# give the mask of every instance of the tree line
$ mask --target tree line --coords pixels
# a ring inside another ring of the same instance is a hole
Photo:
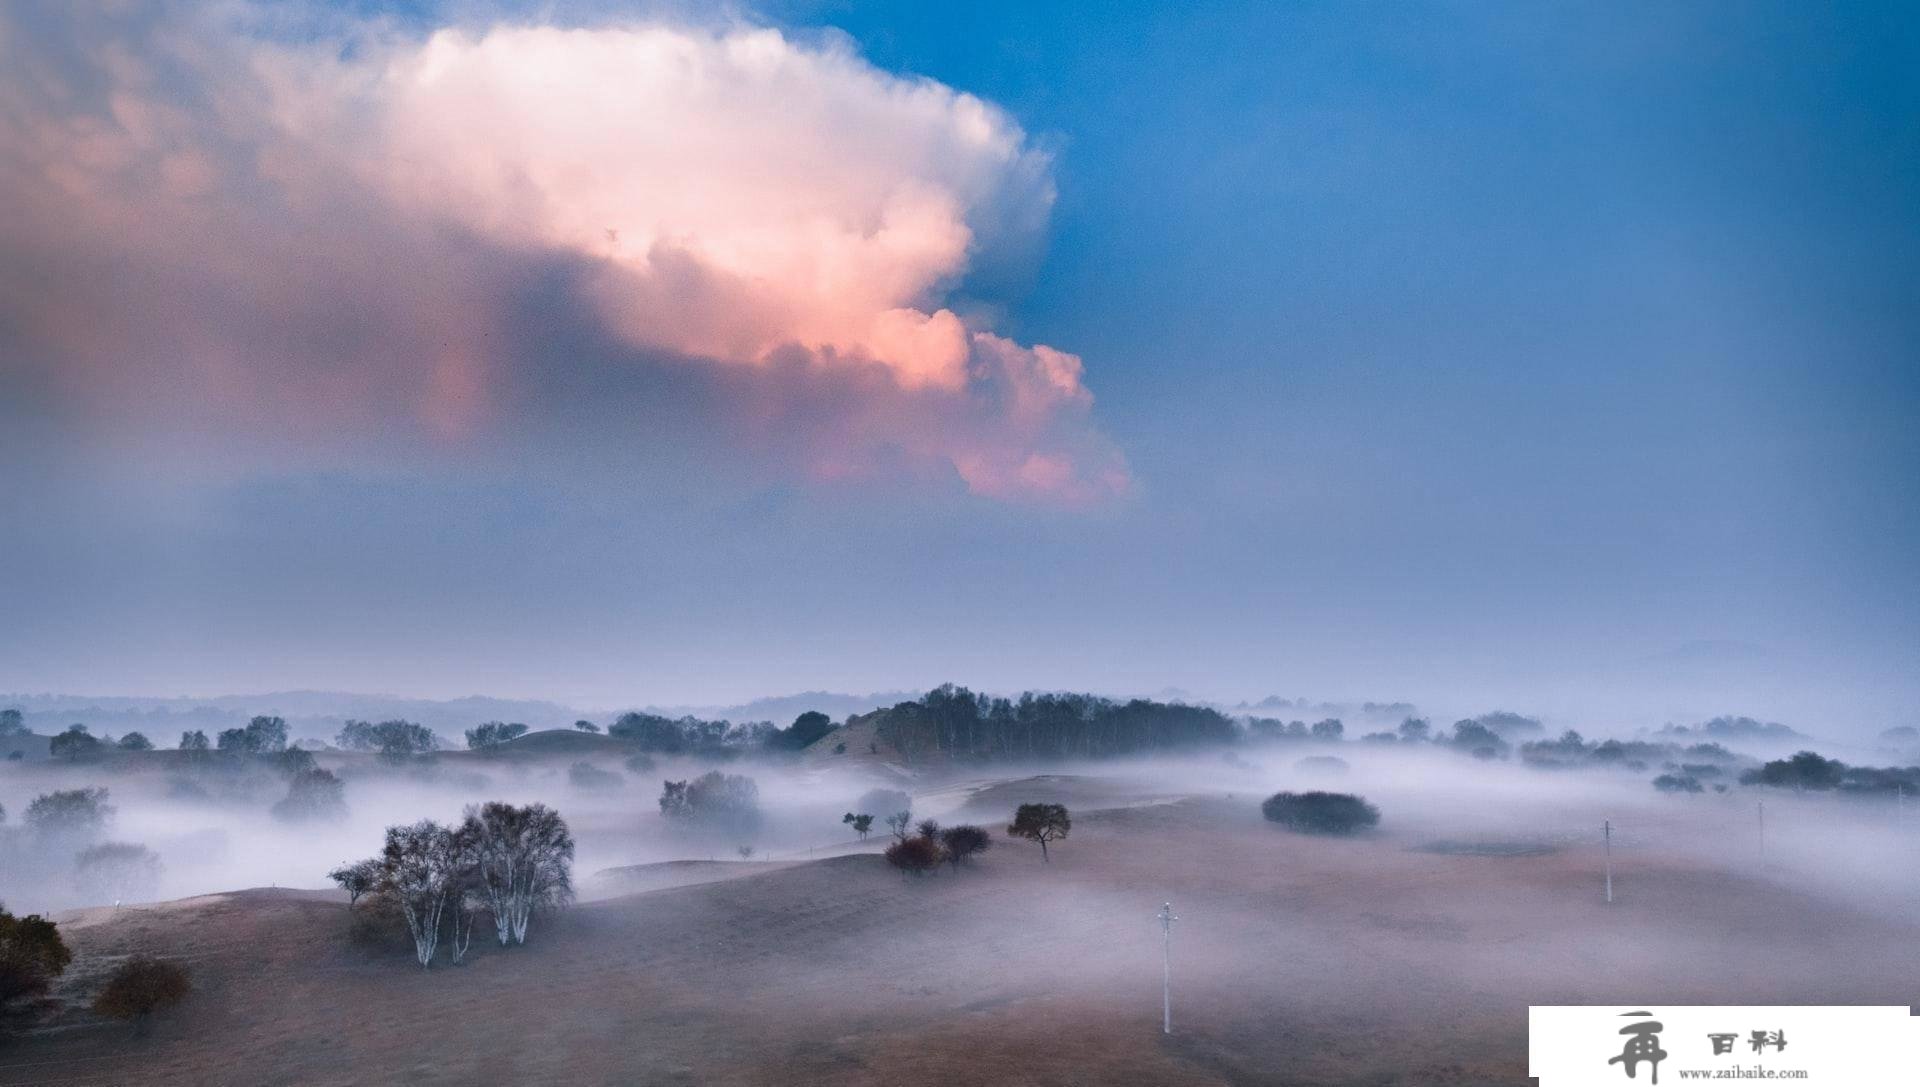
[[[1209,707],[1135,699],[1122,702],[1088,694],[1027,692],[1015,699],[978,694],[966,688],[945,683],[916,701],[901,703],[860,719],[874,721],[878,735],[910,762],[939,757],[971,759],[1106,757],[1163,752],[1233,741],[1238,731],[1232,718]]]

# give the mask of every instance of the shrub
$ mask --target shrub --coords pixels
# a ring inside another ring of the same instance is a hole
[[[939,833],[939,840],[944,848],[948,859],[956,868],[962,863],[970,861],[973,855],[991,849],[992,839],[988,832],[981,827],[970,825],[960,825],[943,829]]]
[[[350,910],[348,938],[353,945],[367,951],[383,954],[399,953],[412,949],[407,921],[398,897],[389,891],[375,888]]]
[[[5,1011],[17,1001],[43,995],[71,961],[71,953],[60,936],[56,924],[38,915],[16,916],[0,907],[0,1011]]]
[[[187,970],[175,963],[138,953],[123,962],[110,976],[106,986],[93,1002],[93,1009],[97,1014],[134,1022],[142,1026],[153,1013],[175,1006],[184,1000],[192,990]]]
[[[894,843],[887,848],[885,855],[889,864],[909,875],[921,876],[933,871],[946,859],[944,849],[937,840],[924,837],[912,837]]]
[[[1686,774],[1669,774],[1658,775],[1651,783],[1656,790],[1667,793],[1700,793],[1704,791],[1703,786],[1696,777]]]
[[[1279,792],[1261,804],[1264,817],[1297,832],[1323,834],[1348,834],[1377,825],[1379,818],[1379,811],[1358,795],[1314,791],[1302,793]]]

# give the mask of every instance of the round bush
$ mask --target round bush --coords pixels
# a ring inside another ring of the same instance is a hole
[[[907,874],[924,875],[937,869],[947,858],[946,849],[933,837],[919,836],[896,842],[885,850],[885,857],[889,864]]]
[[[1357,795],[1313,791],[1303,793],[1283,792],[1277,793],[1262,803],[1262,814],[1268,819],[1297,832],[1324,834],[1348,834],[1377,825],[1380,811]]]
[[[95,1013],[115,1018],[138,1021],[182,1002],[192,990],[187,971],[173,962],[136,953],[115,970],[93,1004]]]

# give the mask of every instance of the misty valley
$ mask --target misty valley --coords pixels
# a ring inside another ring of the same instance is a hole
[[[104,726],[0,710],[0,944],[7,1032],[0,1083],[111,1081],[157,1061],[180,1079],[315,1083],[383,1081],[408,1062],[430,1024],[433,1081],[774,1082],[796,1070],[839,1083],[1097,1078],[1115,1082],[1346,1082],[1525,1083],[1523,1026],[1528,1003],[1894,1003],[1912,994],[1920,873],[1920,734],[1899,726],[1856,748],[1740,716],[1603,737],[1502,710],[1437,725],[1406,704],[1313,705],[1279,699],[1229,706],[1049,693],[994,697],[949,685],[860,713],[801,712],[785,724],[634,711],[546,727],[489,719],[451,734],[411,721],[241,714],[230,708],[103,710]],[[538,1024],[539,1046],[504,1039],[475,1008]]]

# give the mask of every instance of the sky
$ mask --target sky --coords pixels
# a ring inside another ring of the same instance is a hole
[[[303,689],[554,698],[586,706],[722,702],[793,690],[1074,689],[1236,699],[1272,694],[1541,709],[1578,721],[1740,712],[1864,728],[1920,722],[1920,15],[1901,4],[760,4],[254,4],[8,5],[0,23],[0,686],[0,690],[169,695]]]

